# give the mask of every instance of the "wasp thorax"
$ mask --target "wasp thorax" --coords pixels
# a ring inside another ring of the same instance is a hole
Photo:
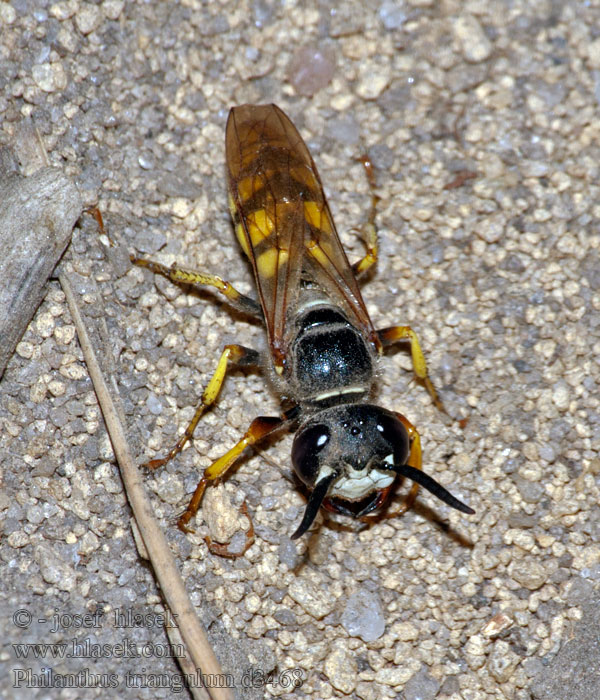
[[[372,348],[357,328],[353,326],[339,309],[330,305],[319,305],[314,307],[310,306],[300,317],[297,322],[298,330],[293,345],[290,382],[290,386],[296,399],[300,402],[328,406],[347,402],[350,396],[359,397],[365,396],[373,382],[373,363]]]

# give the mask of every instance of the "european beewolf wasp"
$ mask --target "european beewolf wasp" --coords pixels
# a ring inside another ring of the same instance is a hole
[[[417,429],[402,415],[367,402],[373,390],[376,365],[385,347],[398,341],[409,341],[415,374],[424,382],[437,405],[442,407],[427,373],[426,363],[415,332],[409,326],[397,326],[375,331],[356,281],[377,261],[377,238],[372,216],[365,235],[366,256],[350,265],[335,228],[315,164],[301,136],[287,116],[276,105],[243,105],[230,110],[226,131],[226,156],[231,213],[237,238],[253,268],[259,303],[237,291],[230,283],[214,275],[164,265],[133,257],[133,262],[180,283],[211,286],[220,291],[235,308],[265,323],[271,359],[240,345],[226,345],[191,423],[167,457],[148,463],[154,469],[174,457],[190,439],[202,414],[215,403],[229,365],[268,367],[281,400],[282,417],[257,417],[237,444],[206,469],[179,524],[184,529],[198,509],[207,484],[223,477],[245,449],[284,427],[296,430],[291,457],[293,469],[311,493],[301,522],[292,538],[298,538],[309,529],[320,507],[360,518],[383,507],[398,474],[415,482],[408,500],[414,499],[419,484],[452,507],[469,515],[475,512],[421,470],[421,444]]]

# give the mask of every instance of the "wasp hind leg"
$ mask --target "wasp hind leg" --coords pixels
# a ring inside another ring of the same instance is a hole
[[[366,249],[366,255],[352,265],[352,270],[357,278],[361,277],[377,262],[378,256],[378,249],[377,232],[373,223],[369,221],[362,230],[363,241]]]
[[[222,293],[236,310],[254,317],[262,321],[263,315],[260,306],[256,301],[240,292],[232,285],[218,276],[185,268],[179,267],[175,264],[170,267],[154,261],[131,255],[130,260],[136,266],[146,268],[169,279],[174,283],[190,285],[196,287],[203,287],[210,286]]]
[[[375,178],[372,164],[366,155],[359,158],[364,167],[371,191],[371,207],[368,221],[362,231],[362,236],[366,251],[364,257],[353,264],[352,269],[356,277],[360,278],[371,268],[376,264],[378,257],[378,241],[377,230],[375,225],[376,209],[380,198],[375,192]]]
[[[426,362],[415,331],[409,326],[396,326],[376,331],[383,346],[387,347],[399,341],[406,340],[410,341],[410,346],[414,372],[418,378],[422,380],[430,395],[436,407],[443,413],[447,413],[443,404],[439,396],[428,375]]]

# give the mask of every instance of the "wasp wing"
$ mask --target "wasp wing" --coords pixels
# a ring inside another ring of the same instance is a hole
[[[304,141],[288,117],[276,105],[245,105],[231,109],[226,132],[226,156],[229,180],[230,204],[239,242],[253,265],[259,297],[265,318],[271,351],[278,372],[282,371],[287,353],[286,340],[286,323],[299,293],[301,281],[315,283],[330,297],[331,301],[344,309],[350,321],[363,331],[370,340],[377,344],[376,336],[356,280],[335,228],[316,167]]]

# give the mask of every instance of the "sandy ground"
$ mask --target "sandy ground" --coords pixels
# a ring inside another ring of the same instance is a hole
[[[209,553],[202,537],[210,531],[201,511],[189,536],[173,527],[195,487],[198,472],[235,443],[254,415],[277,415],[278,402],[260,376],[237,371],[226,381],[218,405],[199,425],[192,447],[145,482],[193,599],[238,697],[461,699],[571,699],[600,697],[600,650],[596,636],[600,563],[598,487],[600,311],[599,190],[600,7],[595,2],[385,1],[371,11],[365,3],[235,2],[14,1],[0,5],[0,144],[22,153],[24,134],[38,132],[50,159],[77,183],[86,205],[99,205],[115,247],[107,247],[92,216],[82,215],[63,260],[108,373],[120,392],[132,448],[141,460],[164,454],[188,422],[225,342],[264,347],[263,333],[208,293],[191,295],[146,271],[129,268],[130,251],[215,272],[251,293],[251,275],[232,234],[224,177],[224,126],[234,104],[277,102],[297,124],[315,156],[341,236],[353,260],[362,253],[355,231],[368,217],[370,193],[358,156],[367,151],[376,167],[381,258],[363,293],[376,327],[409,323],[420,335],[432,376],[453,421],[445,421],[411,371],[410,356],[400,350],[381,360],[377,402],[404,413],[422,433],[425,469],[478,511],[465,517],[421,491],[417,506],[403,516],[367,525],[320,517],[313,536],[290,541],[306,501],[290,476],[289,435],[243,460],[223,486],[213,491],[204,515],[235,512],[245,498],[256,528],[257,540],[242,559],[228,560]],[[0,382],[1,556],[0,610],[3,641],[0,696],[16,698],[163,698],[178,692],[179,670],[157,617],[136,626],[127,615],[165,613],[159,588],[136,547],[122,482],[60,285],[54,278]],[[303,46],[326,51],[322,62],[304,58],[309,88],[292,60]],[[66,644],[64,649],[19,646],[43,643]],[[294,692],[285,683],[292,676],[303,682]],[[401,506],[404,485],[389,509]]]

